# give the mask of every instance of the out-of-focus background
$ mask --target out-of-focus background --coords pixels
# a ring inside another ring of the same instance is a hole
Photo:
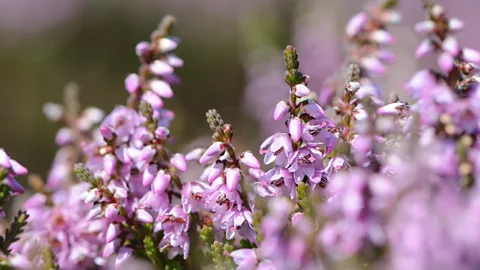
[[[271,132],[281,129],[283,123],[273,123],[272,113],[275,102],[284,97],[287,89],[283,83],[283,48],[288,44],[296,45],[300,56],[301,70],[312,77],[311,88],[318,92],[327,78],[339,72],[344,58],[343,31],[348,19],[364,6],[364,0],[181,0],[144,0],[140,1],[120,0],[0,0],[0,146],[32,172],[46,175],[55,152],[54,135],[58,126],[46,120],[42,113],[42,105],[46,102],[62,103],[63,86],[72,80],[81,86],[81,101],[86,106],[96,106],[108,113],[116,104],[124,104],[127,96],[123,83],[126,74],[137,71],[138,63],[133,49],[138,41],[147,40],[164,14],[173,14],[178,20],[174,33],[183,40],[176,53],[185,60],[185,66],[176,71],[183,81],[181,85],[174,86],[175,98],[166,102],[166,106],[177,114],[170,131],[178,139],[172,149],[183,150],[197,137],[210,136],[210,131],[204,119],[205,111],[215,107],[228,123],[233,124],[236,145],[256,151],[260,142]],[[402,24],[391,28],[397,42],[392,48],[400,60],[389,68],[389,75],[379,80],[387,92],[402,91],[402,86],[418,67],[413,55],[414,49],[421,39],[413,33],[412,26],[423,18],[421,0],[400,0],[400,9],[404,17]],[[460,18],[466,22],[466,28],[458,36],[464,46],[480,49],[479,36],[477,30],[480,20],[478,13],[478,0],[437,1],[447,7],[449,16]]]

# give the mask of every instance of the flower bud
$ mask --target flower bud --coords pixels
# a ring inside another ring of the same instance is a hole
[[[366,56],[368,57],[364,57],[361,61],[361,64],[369,71],[378,74],[382,74],[386,73],[386,69],[384,65],[378,60],[378,58],[371,56]]]
[[[369,39],[380,44],[389,45],[393,43],[394,42],[394,38],[393,37],[388,31],[384,30],[378,30],[371,32],[369,36]]]
[[[222,174],[224,170],[224,166],[223,162],[217,160],[211,167],[209,171],[208,178],[208,182],[211,183],[216,179]]]
[[[445,9],[441,6],[437,4],[434,4],[431,9],[431,13],[434,18],[438,18],[444,14],[445,13]]]
[[[310,90],[303,84],[299,84],[293,87],[293,92],[294,92],[296,96],[300,97],[304,97],[308,95],[310,92]]]
[[[155,156],[156,152],[154,146],[150,145],[143,148],[140,155],[140,159],[143,161],[149,161]]]
[[[101,215],[102,209],[100,205],[101,204],[94,204],[92,208],[87,215],[87,220],[93,220],[97,218]]]
[[[347,24],[346,28],[346,32],[347,36],[352,37],[358,34],[362,29],[368,20],[368,15],[364,12],[360,12],[351,18]]]
[[[165,192],[169,185],[171,181],[171,176],[164,171],[165,170],[160,170],[153,181],[153,192],[158,195],[159,195]]]
[[[163,98],[172,98],[173,96],[173,92],[169,84],[166,82],[165,81],[156,79],[157,80],[154,80],[150,81],[149,85],[151,90],[159,96]]]
[[[187,166],[186,161],[183,155],[178,153],[176,154],[174,154],[170,161],[173,166],[179,170],[184,172],[187,170]]]
[[[222,142],[215,142],[207,149],[199,160],[200,165],[201,164],[205,164],[216,159],[223,153],[225,148]]]
[[[427,21],[423,21],[416,24],[414,28],[417,33],[424,34],[433,32],[433,29],[434,31],[436,25],[435,22],[434,22],[430,20],[425,20]]]
[[[359,82],[351,81],[352,82],[348,82],[346,89],[350,92],[353,93],[357,92],[360,87],[360,83]]]
[[[378,114],[383,115],[397,115],[400,113],[400,109],[401,109],[406,106],[405,105],[403,102],[398,102],[394,103],[391,103],[379,108],[377,111]]]
[[[112,203],[108,205],[105,210],[105,217],[109,219],[111,219],[117,216],[119,212],[120,209],[118,204],[116,203]]]
[[[201,148],[195,148],[185,155],[186,162],[187,161],[198,161],[202,155],[204,150]]]
[[[300,119],[301,118],[296,117],[292,119],[291,119],[289,123],[289,132],[291,136],[293,142],[298,142],[300,139],[302,132],[302,123]]]
[[[236,188],[239,182],[241,177],[240,170],[237,168],[227,168],[225,171],[226,177],[226,181],[227,189],[230,191],[234,191]]]
[[[478,51],[468,48],[464,48],[462,52],[463,58],[465,61],[474,63],[478,65],[480,65],[480,54]]]
[[[104,258],[107,258],[113,254],[117,250],[121,243],[121,240],[119,239],[115,239],[115,240],[111,242],[106,244],[102,254]]]
[[[117,224],[111,223],[108,227],[106,234],[106,242],[109,243],[116,239],[120,234],[121,233],[120,226]]]
[[[457,39],[452,36],[448,36],[443,42],[442,45],[442,49],[447,52],[451,54],[449,55],[455,56],[458,54],[460,50],[459,45]]]
[[[121,247],[116,258],[115,263],[115,268],[118,269],[129,259],[131,258],[133,254],[133,250],[130,248],[125,247]]]
[[[153,218],[151,214],[147,211],[143,209],[137,209],[136,214],[137,220],[143,223],[149,223],[153,222]]]
[[[450,18],[448,22],[448,29],[451,31],[459,31],[463,29],[464,25],[463,21],[459,20],[461,19],[454,18]]]
[[[136,53],[136,55],[140,57],[143,56],[144,56],[150,53],[150,43],[145,41],[142,41],[137,44],[135,49]]]
[[[168,64],[172,66],[173,67],[182,67],[184,63],[182,59],[177,56],[173,54],[168,54],[167,56],[167,60]],[[173,83],[170,79],[169,82]]]
[[[153,165],[150,165],[144,170],[143,175],[142,182],[143,186],[147,186],[151,184],[155,177],[157,172],[157,165],[151,164]]]
[[[421,42],[421,43],[416,49],[415,54],[417,58],[421,58],[421,57],[425,56],[430,53],[434,50],[434,47],[432,43],[429,39],[425,39],[425,40]]]
[[[45,103],[43,106],[43,112],[49,120],[54,121],[58,121],[62,118],[64,114],[64,110],[63,106],[57,104],[51,103]]]
[[[11,170],[17,175],[26,175],[28,174],[28,170],[22,165],[15,160],[11,159],[10,160]]]
[[[448,53],[448,52],[445,52],[441,53],[438,59],[438,64],[441,70],[446,73],[450,72],[450,71],[453,67],[455,63],[455,61],[451,54]]]
[[[115,198],[120,199],[126,199],[128,197],[128,193],[126,189],[124,188],[116,188],[114,194]]]
[[[110,176],[111,175],[113,175],[116,169],[117,161],[116,157],[112,154],[108,154],[104,156],[103,163],[105,172]]]
[[[108,140],[108,141],[113,139],[114,131],[113,127],[111,126],[101,126],[99,129],[101,134],[104,139]]]
[[[147,102],[155,109],[161,109],[163,106],[163,100],[156,94],[151,91],[146,91],[142,96],[142,100],[143,100]]]
[[[125,86],[126,90],[130,93],[133,93],[137,91],[140,87],[140,79],[138,75],[134,73],[128,75],[125,80]]]
[[[167,38],[162,38],[158,40],[158,42],[159,48],[161,52],[168,52],[173,50],[177,48],[178,44],[178,43],[171,39]]]
[[[274,120],[277,120],[284,117],[289,110],[290,108],[286,102],[282,100],[283,101],[278,102],[275,108],[274,113]]]
[[[92,203],[98,201],[100,198],[100,193],[98,189],[94,188],[87,192],[87,196],[85,198],[85,202],[88,203]]]
[[[168,138],[169,132],[168,128],[160,126],[155,130],[155,134],[158,140],[164,140]]]
[[[22,194],[24,193],[24,189],[22,185],[13,177],[10,175],[9,174],[6,178],[6,180],[7,180],[5,184],[10,187],[10,191],[14,196],[17,195]]]
[[[247,151],[240,155],[240,162],[245,165],[253,169],[258,169],[260,168],[260,164],[256,157],[249,151]]]
[[[150,66],[150,71],[154,74],[159,76],[163,76],[168,75],[173,73],[173,67],[161,60],[155,60]]]

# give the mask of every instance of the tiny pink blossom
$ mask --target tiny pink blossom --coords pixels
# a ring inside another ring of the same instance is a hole
[[[207,149],[199,160],[200,165],[201,164],[205,164],[216,159],[223,153],[225,148],[222,142],[215,142]]]
[[[187,164],[185,158],[182,154],[177,153],[175,154],[174,154],[170,161],[175,167],[176,168],[181,171],[186,171],[187,169]]]
[[[125,87],[129,93],[133,93],[137,91],[139,89],[140,85],[140,80],[138,75],[134,73],[128,75],[125,80]]]
[[[150,81],[149,85],[151,90],[157,94],[159,96],[163,98],[172,98],[173,96],[173,92],[169,84],[166,82],[165,81],[156,79],[157,80],[154,80]]]
[[[230,191],[231,191],[235,190],[241,178],[241,174],[239,169],[237,168],[229,168],[225,170],[226,178],[227,189]]]
[[[283,118],[289,110],[290,108],[286,102],[282,100],[283,101],[278,102],[275,108],[274,113],[274,120],[277,120]]]
[[[294,117],[296,118],[291,119],[289,123],[289,132],[291,136],[293,142],[297,142],[300,140],[302,132],[302,122],[299,117]]]

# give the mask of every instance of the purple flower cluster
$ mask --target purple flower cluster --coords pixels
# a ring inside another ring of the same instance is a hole
[[[0,205],[0,217],[5,217],[5,213],[3,209],[3,204],[11,197],[16,196],[23,193],[25,189],[16,181],[15,177],[22,175],[26,175],[29,171],[27,169],[15,160],[8,155],[3,148],[0,148],[0,177],[2,193],[1,196],[2,201],[2,205]]]
[[[348,48],[346,73],[341,76],[343,87],[324,88],[317,101],[309,85],[310,77],[301,72],[298,51],[290,45],[285,48],[285,99],[279,100],[273,111],[273,119],[285,123],[285,133],[277,132],[265,139],[258,150],[263,157],[263,166],[251,151],[237,151],[232,142],[233,130],[213,108],[205,115],[213,134],[210,146],[195,148],[185,155],[169,151],[167,145],[171,140],[169,127],[175,113],[164,108],[164,99],[173,98],[172,84],[180,81],[172,72],[184,63],[173,52],[180,41],[170,35],[173,18],[167,17],[153,34],[150,42],[140,42],[135,48],[141,64],[138,72],[126,76],[125,86],[130,96],[126,106],[117,106],[106,117],[100,109],[88,108],[80,112],[74,86],[67,87],[65,106],[48,103],[43,108],[48,118],[63,125],[54,138],[59,147],[45,185],[34,175],[28,180],[36,193],[23,204],[29,215],[21,211],[0,241],[0,263],[20,269],[82,269],[129,268],[134,257],[149,260],[157,269],[197,269],[201,264],[219,269],[326,269],[363,268],[396,269],[475,269],[479,267],[479,208],[480,147],[478,143],[480,111],[479,77],[480,53],[460,46],[452,34],[464,27],[460,19],[449,19],[441,5],[425,1],[426,20],[415,25],[415,31],[427,36],[415,53],[417,57],[438,52],[439,72],[433,69],[419,70],[405,86],[414,101],[411,105],[395,97],[384,101],[373,77],[386,73],[385,64],[393,63],[395,56],[384,47],[393,43],[394,38],[386,29],[387,24],[400,21],[395,0],[385,0],[371,5],[348,21],[346,29]],[[26,169],[0,149],[0,207],[11,197],[24,191],[14,177],[28,173]],[[194,166],[202,168],[196,176]]]

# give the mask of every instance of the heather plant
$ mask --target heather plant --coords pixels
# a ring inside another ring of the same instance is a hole
[[[388,72],[384,64],[394,64],[395,56],[387,48],[395,39],[386,29],[390,23],[399,23],[401,16],[396,10],[397,0],[373,2],[348,22],[346,28],[346,59],[340,71],[326,82],[317,98],[309,87],[310,76],[302,72],[302,53],[289,44],[284,51],[285,72],[282,98],[273,105],[272,120],[284,123],[283,130],[273,130],[256,151],[240,149],[233,138],[234,128],[213,108],[206,113],[206,121],[213,133],[211,144],[192,148],[185,154],[172,152],[169,148],[174,139],[168,128],[176,115],[164,106],[164,99],[174,98],[172,86],[180,81],[173,71],[184,63],[174,52],[180,41],[172,36],[173,16],[166,16],[148,40],[138,43],[135,49],[141,67],[126,77],[125,87],[129,95],[126,105],[119,105],[107,114],[93,106],[81,110],[76,84],[66,85],[64,105],[48,103],[43,107],[46,117],[61,126],[55,137],[58,150],[45,181],[38,175],[30,174],[28,182],[34,191],[0,240],[1,268],[31,269],[126,269],[150,266],[155,269],[475,269],[480,266],[480,235],[478,231],[480,150],[477,140],[480,130],[480,90],[478,72],[480,52],[462,47],[453,34],[464,27],[460,19],[451,18],[443,7],[431,1],[423,1],[426,18],[415,25],[415,31],[426,38],[413,53],[418,59],[428,54],[436,55],[439,69],[421,69],[404,85],[412,104],[393,95],[386,99],[375,80]],[[0,148],[0,204],[2,216],[5,202],[24,191],[14,177],[27,174],[27,170]]]

